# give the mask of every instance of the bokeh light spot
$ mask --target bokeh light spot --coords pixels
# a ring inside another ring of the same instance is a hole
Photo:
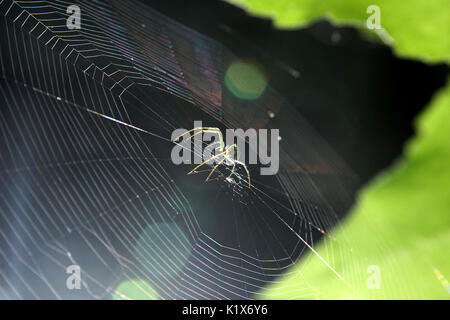
[[[147,281],[140,279],[133,279],[131,280],[126,280],[120,283],[117,287],[112,297],[115,300],[158,300],[158,295],[151,285]]]
[[[152,280],[162,284],[177,276],[181,272],[189,259],[192,246],[183,232],[175,222],[162,222],[148,225],[141,234],[135,248],[136,255],[140,266],[145,273],[150,276]]]
[[[226,72],[224,81],[227,88],[235,97],[246,100],[255,100],[261,96],[266,88],[268,83],[268,77],[263,68],[258,64],[252,61],[246,60],[235,60],[229,67]]]

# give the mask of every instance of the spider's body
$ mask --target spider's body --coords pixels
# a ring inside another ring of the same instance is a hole
[[[197,169],[201,167],[207,163],[220,157],[222,158],[214,167],[207,177],[205,181],[208,181],[211,176],[218,166],[224,162],[228,165],[232,166],[231,172],[224,180],[229,181],[234,173],[235,168],[237,164],[241,165],[245,170],[247,174],[249,187],[251,186],[250,177],[249,171],[244,163],[238,160],[238,151],[237,146],[238,145],[234,144],[228,147],[224,143],[222,134],[219,128],[213,127],[196,127],[182,134],[174,139],[173,141],[176,141],[183,136],[191,132],[195,132],[189,139],[193,138],[195,135],[207,132],[212,133],[216,133],[219,138],[220,147],[218,147],[219,153],[212,157],[206,160],[197,166],[188,173],[189,174],[195,173]],[[230,151],[234,149],[233,156],[230,156]]]

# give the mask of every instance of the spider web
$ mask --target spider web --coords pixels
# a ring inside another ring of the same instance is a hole
[[[21,1],[1,0],[0,5],[1,46],[0,123],[0,299],[128,298],[120,284],[132,280],[145,296],[161,299],[251,299],[269,285],[277,282],[280,275],[291,273],[290,267],[299,259],[321,259],[336,276],[351,284],[354,276],[349,267],[344,275],[335,270],[336,258],[343,262],[351,256],[345,244],[337,244],[328,234],[350,206],[358,182],[353,172],[285,99],[269,86],[258,100],[242,101],[231,94],[222,84],[226,67],[237,57],[222,45],[162,15],[137,1]],[[260,176],[258,165],[249,165],[253,187],[247,188],[245,173],[238,169],[232,183],[223,180],[230,168],[221,165],[211,182],[204,183],[205,172],[187,176],[190,165],[175,166],[170,159],[172,131],[177,128],[192,128],[193,120],[202,120],[205,126],[224,128],[280,128],[280,172],[274,176]],[[81,267],[82,285],[81,290],[68,290],[66,267],[76,264]],[[67,7],[77,3],[81,9],[81,30],[70,30],[66,27]],[[320,239],[328,247],[341,245],[342,256],[319,256],[313,248]],[[302,297],[317,297],[321,294],[299,273],[295,289],[304,288]]]

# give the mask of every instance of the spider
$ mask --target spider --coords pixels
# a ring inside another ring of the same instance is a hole
[[[219,149],[220,153],[217,154],[206,160],[197,166],[188,173],[188,175],[196,172],[196,170],[204,165],[209,162],[223,155],[223,157],[214,167],[207,177],[205,182],[207,182],[219,165],[223,162],[228,163],[224,160],[227,160],[231,162],[232,168],[230,174],[224,179],[228,181],[230,179],[234,172],[236,165],[237,164],[241,165],[245,170],[247,174],[248,181],[248,185],[250,188],[251,184],[250,175],[245,163],[238,160],[238,149],[236,143],[226,148],[223,138],[222,134],[219,128],[215,127],[196,127],[180,135],[173,140],[174,142],[183,136],[191,132],[195,133],[188,138],[191,139],[195,136],[201,133],[216,133],[220,139],[215,143],[220,143],[220,147],[216,147]],[[230,150],[234,150],[232,158],[230,155]],[[198,132],[194,132],[198,130]]]

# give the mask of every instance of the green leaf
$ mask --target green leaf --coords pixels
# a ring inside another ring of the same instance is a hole
[[[231,3],[241,6],[253,14],[272,18],[275,25],[280,28],[297,28],[305,25],[314,20],[328,16],[332,21],[343,24],[351,24],[366,29],[366,22],[371,14],[367,13],[367,8],[372,5],[377,5],[380,9],[380,22],[383,30],[374,31],[382,38],[390,42],[398,55],[410,58],[418,58],[431,63],[443,61],[450,62],[450,1],[446,0],[326,0],[314,0],[227,0]]]
[[[317,250],[319,255],[330,261],[337,272],[351,284],[351,289],[331,271],[316,255],[312,254],[298,264],[277,283],[260,294],[260,298],[269,298],[290,299],[294,297],[306,297],[311,291],[305,293],[305,285],[298,284],[306,283],[317,291],[315,296],[324,299],[345,299],[350,298],[373,299],[450,299],[449,285],[446,279],[450,278],[450,181],[450,80],[447,87],[439,92],[425,113],[418,118],[417,125],[418,135],[409,142],[404,155],[395,166],[381,175],[361,193],[357,205],[342,227],[333,231],[326,241],[321,244]],[[367,285],[374,273],[369,266],[374,266],[379,269],[380,281],[379,289]]]

